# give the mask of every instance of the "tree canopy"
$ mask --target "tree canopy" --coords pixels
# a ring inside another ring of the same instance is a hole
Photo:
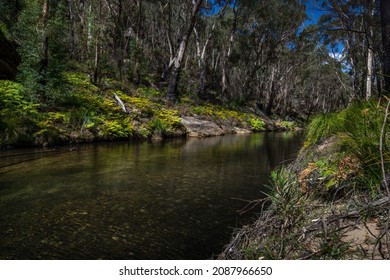
[[[62,76],[63,71],[85,72],[95,85],[101,85],[106,77],[132,86],[151,85],[165,92],[168,99],[175,102],[184,96],[235,107],[251,104],[268,114],[278,114],[284,116],[332,111],[344,107],[355,99],[367,99],[380,96],[388,79],[384,72],[388,67],[388,5],[386,1],[372,0],[368,1],[322,0],[315,1],[279,0],[263,1],[229,0],[220,1],[136,0],[26,0],[10,1],[0,0],[1,42],[5,47],[1,65],[14,65],[20,62],[17,73],[1,76],[10,79],[14,78],[26,87],[31,100],[54,105],[65,93]],[[309,4],[319,10],[322,15],[318,22],[308,20],[307,8]],[[17,55],[6,52],[12,44],[17,45]]]

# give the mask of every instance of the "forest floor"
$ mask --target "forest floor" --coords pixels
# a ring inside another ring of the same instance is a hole
[[[389,198],[384,191],[362,191],[358,186],[358,174],[360,166],[357,160],[351,156],[344,153],[339,143],[339,138],[333,136],[322,141],[315,145],[302,148],[296,160],[289,165],[273,172],[270,194],[267,199],[254,201],[248,205],[248,209],[256,205],[263,205],[264,209],[254,223],[237,230],[234,234],[231,241],[217,259],[389,259],[389,217],[388,212]]]

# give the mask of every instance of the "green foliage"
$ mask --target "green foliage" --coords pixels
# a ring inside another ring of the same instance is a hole
[[[341,115],[336,113],[328,113],[326,114],[318,115],[311,121],[307,128],[305,143],[305,146],[309,146],[314,144],[318,142],[323,139],[342,131],[343,120]]]
[[[304,201],[304,198],[301,192],[301,190],[298,186],[297,179],[293,174],[289,172],[283,167],[279,168],[281,169],[275,170],[271,173],[271,185],[269,186],[270,192],[268,195],[272,203],[273,210],[291,222],[300,216],[302,210],[301,207]]]
[[[102,124],[99,126],[100,130],[99,134],[106,139],[128,139],[132,136],[134,132],[134,128],[131,123],[131,119],[129,118],[123,118],[125,119],[109,120],[103,120]]]
[[[385,111],[384,105],[380,103],[368,102],[357,102],[352,105],[341,113],[344,115],[344,133],[340,135],[342,149],[356,157],[361,164],[363,173],[361,179],[365,181],[371,185],[380,183],[382,178],[381,169],[380,150],[379,146],[382,127],[384,119]],[[388,131],[388,124],[387,122],[384,140],[384,161],[386,169],[390,168],[390,151],[389,147],[390,141],[389,137],[386,137],[386,131]]]
[[[297,128],[297,123],[293,121],[284,121],[286,120],[283,121],[280,123],[281,125],[289,130],[295,130],[293,129]]]
[[[361,172],[359,178],[367,185],[371,186],[376,185],[377,187],[382,179],[380,153],[379,146],[382,126],[384,121],[385,109],[383,104],[370,101],[372,102],[356,102],[338,113],[331,113],[315,117],[308,126],[305,145],[308,146],[316,143],[322,139],[334,135],[338,137],[341,149],[347,154],[352,155],[357,158],[361,167]],[[390,168],[390,162],[389,137],[385,137],[384,150],[384,161],[386,168]],[[389,128],[387,123],[386,130]]]
[[[314,163],[314,165],[318,171],[320,186],[325,184],[325,188],[328,189],[336,185],[337,183],[335,176],[337,171],[337,164],[334,162],[328,159],[320,159]]]
[[[156,88],[148,87],[142,87],[138,88],[137,92],[140,96],[145,97],[150,97],[148,98],[155,97],[162,97],[164,96],[162,92],[155,89]]]
[[[15,82],[4,80],[0,80],[0,145],[6,145],[15,143],[19,141],[30,139],[28,127],[33,125],[33,123],[38,114],[37,107],[39,106],[30,102],[24,97],[24,87],[20,84]]]
[[[2,33],[2,37],[3,35],[7,40],[11,40],[11,36],[6,25],[7,24],[4,24],[0,19],[0,37]]]
[[[98,91],[98,88],[94,85],[92,83],[88,75],[82,73],[74,72],[64,72],[63,75],[64,79],[72,86],[73,90],[82,91],[80,92],[87,93],[94,93]]]
[[[163,109],[158,112],[157,113],[155,117],[153,117],[149,123],[149,126],[150,130],[155,131],[161,134],[162,135],[170,135],[173,131],[174,129],[179,127],[180,125],[180,118],[177,110]]]
[[[121,99],[124,102],[131,108],[135,117],[139,116],[140,117],[150,117],[156,114],[154,113],[161,108],[161,105],[153,102],[148,98],[144,97],[137,97],[129,96],[122,92],[118,91],[116,91],[116,93]]]
[[[61,140],[66,139],[65,131],[63,128],[65,124],[69,122],[69,121],[65,114],[60,112],[50,112],[45,114],[42,120],[37,123],[38,131],[34,133],[34,137],[41,138],[44,143],[52,144]]]
[[[52,5],[46,26],[43,26],[41,18],[42,8],[41,1],[36,0],[29,1],[20,13],[15,28],[15,34],[19,42],[18,52],[21,58],[21,62],[19,66],[18,81],[23,84],[27,91],[31,100],[42,103],[42,106],[53,107],[66,91],[66,84],[61,74],[66,64],[67,49],[64,47],[65,33],[67,25],[65,21],[64,12],[64,7],[62,3],[51,2]],[[43,42],[47,37],[49,41],[48,60],[44,62]]]
[[[248,123],[250,126],[252,130],[257,131],[261,131],[265,129],[266,128],[266,124],[265,123],[262,119],[253,117],[252,117],[248,119]]]

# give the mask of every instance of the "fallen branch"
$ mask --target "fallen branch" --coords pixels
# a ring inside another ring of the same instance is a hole
[[[125,107],[125,105],[121,99],[120,99],[118,95],[114,93],[114,97],[117,102],[121,107],[123,112],[125,112],[126,114],[127,111]]]

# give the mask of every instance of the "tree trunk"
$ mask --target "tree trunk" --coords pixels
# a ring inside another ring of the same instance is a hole
[[[385,88],[384,94],[386,95],[390,95],[390,1],[386,0],[381,0],[380,6],[381,10],[381,18],[382,34],[383,54],[384,76],[385,83],[384,90]]]
[[[230,32],[229,38],[228,49],[224,53],[222,61],[222,81],[221,79],[222,94],[225,95],[228,87],[228,80],[229,82],[228,73],[228,67],[229,60],[231,56],[234,42],[234,37],[237,27],[238,16],[238,12],[235,6],[233,8],[233,19],[232,28]]]
[[[207,80],[207,76],[206,69],[207,71],[206,58],[206,53],[208,45],[212,36],[213,36],[216,24],[216,22],[215,21],[208,36],[204,43],[202,49],[201,46],[200,41],[200,37],[197,32],[195,27],[194,31],[196,38],[197,53],[199,69],[199,81],[198,96],[200,99],[207,100],[208,96],[206,90]]]
[[[179,49],[176,56],[169,83],[168,87],[168,91],[166,97],[167,100],[171,102],[177,102],[177,86],[179,81],[181,69],[182,69],[182,64],[183,60],[188,44],[189,39],[193,31],[197,15],[203,1],[204,0],[197,0],[193,2],[193,7],[191,17],[189,21],[188,27],[181,41]]]
[[[70,34],[71,40],[71,47],[70,45],[71,51],[71,58],[74,59],[76,58],[76,44],[75,25],[75,17],[73,9],[74,3],[73,5],[73,0],[68,0],[69,21]]]
[[[376,0],[372,0],[372,3],[368,5],[368,12],[369,16],[368,29],[369,29],[367,39],[367,67],[366,88],[366,100],[369,100],[372,96],[372,88],[373,66],[373,48],[372,44],[374,32],[373,34],[374,15],[375,5]]]
[[[266,109],[266,113],[267,115],[271,115],[275,97],[275,70],[276,72],[275,68],[272,68],[271,73],[270,84],[269,95],[269,99],[268,104]]]
[[[40,71],[39,71],[41,75],[46,71],[48,64],[49,58],[48,60],[49,48],[49,40],[47,32],[47,25],[49,9],[49,0],[44,0],[43,4],[42,15],[42,20],[41,18],[42,24],[42,50],[40,66]]]
[[[199,86],[198,92],[198,96],[200,99],[207,100],[208,98],[207,92],[206,89],[206,65],[205,61],[201,61],[200,67]]]

